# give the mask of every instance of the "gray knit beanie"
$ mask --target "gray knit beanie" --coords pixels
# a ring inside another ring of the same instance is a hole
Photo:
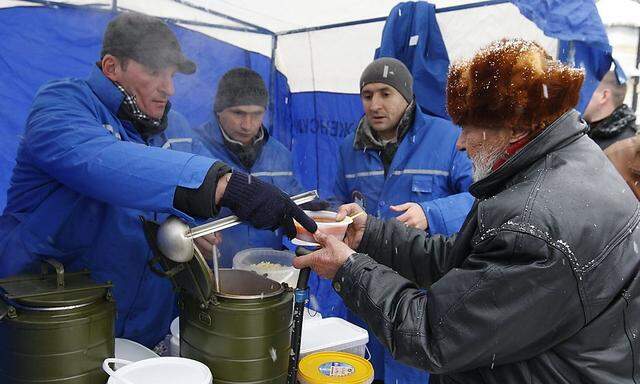
[[[258,105],[266,108],[268,104],[268,93],[263,80],[259,74],[252,70],[247,68],[240,67],[232,69],[223,75],[219,82],[214,104],[214,111],[218,113],[229,107],[243,105]]]
[[[400,61],[394,58],[388,57],[384,57],[375,60],[366,67],[363,72],[360,79],[360,92],[365,85],[372,83],[382,83],[390,85],[398,91],[405,99],[409,104],[413,99],[413,79],[411,74],[405,65]]]

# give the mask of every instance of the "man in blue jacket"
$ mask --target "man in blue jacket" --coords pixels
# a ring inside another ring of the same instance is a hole
[[[137,14],[122,14],[110,22],[105,32],[101,58],[87,79],[65,79],[48,83],[40,89],[34,100],[19,149],[8,193],[8,202],[0,221],[0,277],[36,270],[42,258],[56,258],[70,271],[89,268],[95,281],[113,281],[117,310],[116,334],[152,347],[166,335],[173,313],[175,300],[170,281],[153,274],[148,265],[152,253],[143,234],[140,217],[161,222],[171,213],[191,222],[194,217],[214,217],[223,206],[258,227],[273,229],[282,226],[290,236],[295,234],[292,217],[314,230],[315,225],[288,197],[275,187],[257,180],[250,181],[246,173],[232,172],[223,161],[164,148],[172,146],[166,135],[181,136],[186,128],[184,119],[170,111],[169,97],[174,93],[173,76],[176,72],[192,74],[197,66],[184,56],[173,32],[158,19]]]
[[[473,203],[473,198],[466,192],[472,181],[472,165],[466,153],[457,151],[455,146],[460,130],[448,120],[424,114],[416,105],[411,74],[403,63],[393,58],[380,58],[368,65],[363,72],[360,81],[360,92],[365,114],[354,133],[346,137],[339,150],[338,171],[334,194],[342,203],[359,202],[368,213],[383,219],[395,218],[408,226],[423,229],[432,234],[453,234],[459,230]],[[407,383],[426,382],[429,374],[395,361],[372,334],[368,346],[371,354],[377,379],[383,379],[388,383]],[[323,308],[334,307],[324,314],[343,316],[345,308],[325,280],[319,292],[318,302]],[[346,312],[347,319],[363,326],[365,322]]]
[[[232,69],[223,75],[219,82],[214,102],[213,118],[195,129],[193,148],[194,153],[219,159],[229,165],[232,169],[241,171],[275,186],[292,196],[303,191],[293,174],[291,154],[287,148],[270,136],[263,124],[263,119],[268,103],[268,92],[260,75],[251,69],[241,67]],[[278,231],[263,230],[241,224],[223,231],[222,242],[220,246],[221,266],[231,268],[234,255],[241,250],[254,247],[283,248],[282,233]],[[232,213],[224,208],[220,213],[221,217]]]

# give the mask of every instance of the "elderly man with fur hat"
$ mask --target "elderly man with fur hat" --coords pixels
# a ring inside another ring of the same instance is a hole
[[[467,150],[474,164],[475,180],[469,190],[477,199],[460,232],[453,237],[430,236],[392,220],[384,222],[372,217],[358,217],[349,230],[344,243],[318,232],[315,237],[325,248],[296,260],[296,267],[310,266],[320,275],[332,279],[334,288],[351,310],[360,315],[397,359],[433,373],[432,383],[638,383],[640,371],[638,325],[640,321],[640,253],[640,211],[637,200],[597,145],[586,136],[587,128],[575,109],[584,73],[552,60],[539,45],[521,40],[507,40],[491,44],[469,60],[452,66],[448,80],[448,110],[454,122],[464,127],[457,146]],[[356,213],[361,209],[353,204],[341,207],[340,215]]]

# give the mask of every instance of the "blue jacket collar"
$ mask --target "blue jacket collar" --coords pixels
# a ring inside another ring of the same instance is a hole
[[[94,67],[87,80],[89,86],[105,106],[116,116],[123,101],[124,96],[120,90],[114,85],[112,81],[103,74],[100,68],[96,65]]]

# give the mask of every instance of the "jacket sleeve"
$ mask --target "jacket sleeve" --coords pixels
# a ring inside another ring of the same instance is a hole
[[[419,203],[423,210],[428,221],[430,234],[436,234],[451,235],[459,230],[474,202],[474,198],[467,191],[472,182],[472,168],[471,163],[466,153],[454,149],[452,165],[449,170],[449,187],[453,194],[449,196]]]
[[[445,237],[440,235],[434,236],[427,236],[424,231],[407,227],[396,220],[383,221],[372,216],[368,216],[364,235],[356,252],[369,255],[376,262],[391,268],[405,278],[414,282],[419,286],[424,288],[428,287],[448,271],[451,267],[452,258],[448,257],[457,236]]]
[[[544,351],[578,331],[584,324],[584,315],[572,270],[563,253],[552,245],[534,236],[511,231],[500,231],[493,237],[476,245],[460,267],[451,269],[425,291],[404,276],[410,275],[406,271],[398,273],[363,254],[353,254],[334,277],[333,285],[348,307],[367,322],[370,328],[396,359],[416,367],[438,374],[456,372],[526,360]],[[417,231],[401,232],[384,228],[384,241],[391,241],[390,235],[395,236],[394,242],[411,244],[393,256],[376,255],[376,259],[407,269],[422,258],[432,258],[434,251],[447,253],[441,248],[433,248],[434,242]],[[416,271],[422,268],[427,261],[413,266]],[[446,257],[457,258],[452,250]]]
[[[338,151],[337,168],[336,177],[333,192],[333,196],[329,200],[333,205],[337,206],[348,203],[352,202],[348,189],[346,182],[344,167],[344,157],[342,148]]]
[[[27,121],[25,135],[26,149],[36,165],[52,177],[75,191],[98,200],[125,207],[171,213],[190,219],[188,215],[174,208],[173,201],[176,187],[198,188],[216,160],[183,152],[166,150],[137,143],[119,140],[104,127],[93,104],[74,84],[57,84],[53,86],[45,86],[37,96]]]

